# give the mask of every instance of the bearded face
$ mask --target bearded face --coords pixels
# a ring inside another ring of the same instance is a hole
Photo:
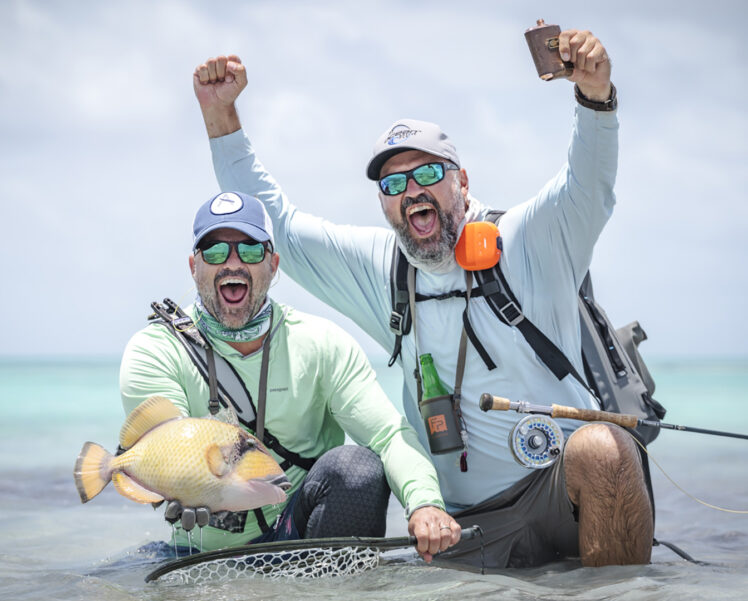
[[[241,329],[249,323],[263,305],[277,266],[277,256],[267,253],[261,263],[249,264],[241,262],[233,247],[226,262],[216,265],[206,263],[199,253],[190,259],[193,278],[205,309],[225,327],[234,330]],[[239,242],[247,240],[246,234],[230,229],[221,229],[208,235],[212,238],[207,242],[214,241]]]
[[[435,184],[424,187],[411,179],[403,193],[395,196],[387,196],[380,192],[380,199],[385,216],[395,232],[402,247],[408,257],[415,260],[421,268],[437,267],[452,259],[457,242],[460,223],[464,217],[466,208],[467,178],[462,171],[447,171],[444,178]],[[436,161],[435,156],[419,151],[407,151],[396,155],[387,161],[381,170],[381,176],[407,171],[422,164]]]
[[[459,222],[462,216],[458,220],[454,210],[447,212],[440,206],[436,200],[427,193],[422,193],[415,197],[405,197],[400,208],[400,220],[394,221],[387,217],[401,244],[406,254],[426,266],[435,266],[443,264],[447,258],[453,254],[457,241]]]

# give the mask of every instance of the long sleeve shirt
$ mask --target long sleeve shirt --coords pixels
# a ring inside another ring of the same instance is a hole
[[[594,244],[613,210],[618,147],[616,112],[597,112],[577,105],[567,163],[533,198],[509,208],[499,223],[504,247],[499,264],[525,315],[565,353],[579,373],[583,374],[577,292],[591,261]],[[354,321],[389,353],[394,344],[394,334],[390,331],[391,295],[390,267],[396,242],[394,232],[387,228],[337,225],[296,208],[263,166],[242,130],[211,140],[214,167],[222,191],[240,190],[262,200],[275,227],[275,238],[285,272],[307,290]],[[482,412],[478,405],[482,392],[540,404],[558,403],[583,408],[599,408],[596,400],[571,376],[559,381],[538,358],[517,329],[502,324],[481,297],[471,300],[470,317],[475,333],[498,366],[490,372],[471,344],[468,348],[461,407],[468,431],[468,472],[459,471],[459,452],[433,456],[445,502],[450,511],[468,507],[493,497],[529,473],[512,456],[508,438],[519,416],[506,412]],[[465,301],[461,298],[418,302],[417,313],[418,351],[431,353],[441,379],[450,386],[454,382]],[[404,376],[403,403],[406,416],[427,449],[427,438],[417,404],[415,379],[416,349],[412,332],[404,337],[400,363]],[[465,289],[464,271],[457,267],[446,275],[418,271],[416,285],[418,293],[430,295]],[[480,220],[490,210],[482,204],[477,212]],[[566,423],[567,431],[575,425]]]

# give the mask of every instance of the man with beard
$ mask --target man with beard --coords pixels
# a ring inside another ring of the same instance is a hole
[[[187,416],[200,417],[219,412],[217,388],[227,392],[239,423],[263,440],[285,471],[292,485],[285,503],[242,513],[218,512],[201,533],[202,550],[287,539],[351,536],[384,536],[390,488],[406,509],[410,531],[418,537],[418,549],[425,559],[459,541],[460,527],[444,510],[436,473],[415,432],[387,398],[361,349],[349,335],[329,321],[300,312],[271,300],[266,294],[279,265],[270,218],[258,199],[241,193],[226,192],[211,199],[198,210],[194,223],[194,246],[188,261],[198,292],[195,304],[185,309],[185,315],[171,322],[167,316],[136,333],[127,345],[121,365],[120,386],[126,414],[154,394],[168,397]],[[171,522],[182,518],[175,534],[175,545],[188,546],[197,508],[183,508],[174,500],[164,513]],[[193,357],[196,344],[186,342],[188,338],[212,349],[216,362],[216,382]],[[346,432],[359,446],[343,445]]]
[[[335,225],[295,209],[262,165],[241,129],[234,102],[247,82],[247,73],[237,56],[212,58],[196,68],[193,79],[210,140],[216,174],[222,189],[239,189],[259,197],[272,217],[285,260],[284,271],[308,290],[350,318],[389,351],[394,347],[404,375],[403,407],[425,447],[428,439],[419,408],[422,399],[417,358],[429,352],[443,381],[461,388],[462,448],[433,457],[448,510],[461,524],[476,523],[484,529],[485,561],[492,567],[540,565],[564,557],[580,557],[584,566],[648,563],[653,539],[653,512],[637,447],[627,432],[609,424],[562,424],[569,437],[561,459],[548,469],[529,471],[514,460],[507,440],[518,418],[507,412],[482,413],[478,401],[484,392],[538,404],[555,403],[590,409],[600,408],[594,396],[572,377],[557,378],[513,325],[499,320],[484,298],[473,298],[470,274],[455,263],[455,247],[466,223],[486,220],[489,210],[469,194],[468,176],[449,137],[434,123],[406,119],[395,122],[376,142],[366,176],[378,183],[379,201],[392,230]],[[504,247],[498,264],[525,315],[583,374],[577,292],[592,258],[593,247],[615,204],[613,189],[617,165],[617,106],[606,49],[591,32],[570,30],[559,35],[560,56],[574,64],[575,120],[567,164],[533,199],[508,209],[499,222]],[[399,248],[415,271],[409,270],[413,327],[400,338],[400,321],[393,312],[393,259]],[[465,541],[441,556],[462,564],[481,565],[481,544]]]

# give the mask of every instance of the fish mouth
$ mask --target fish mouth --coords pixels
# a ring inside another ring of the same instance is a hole
[[[289,490],[292,486],[290,480],[284,475],[280,475],[268,480],[267,483],[279,488],[285,492]]]
[[[439,218],[438,213],[432,202],[418,202],[407,207],[404,211],[411,233],[412,237],[423,239],[428,238],[434,235],[439,224]]]

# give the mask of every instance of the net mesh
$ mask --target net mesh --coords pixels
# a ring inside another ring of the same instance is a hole
[[[379,563],[379,550],[368,547],[342,547],[340,548],[318,548],[269,552],[235,557],[215,559],[180,568],[170,572],[162,577],[163,581],[176,584],[200,584],[210,582],[230,581],[240,577],[276,579],[289,578],[312,579],[325,577],[355,574],[377,567]]]

